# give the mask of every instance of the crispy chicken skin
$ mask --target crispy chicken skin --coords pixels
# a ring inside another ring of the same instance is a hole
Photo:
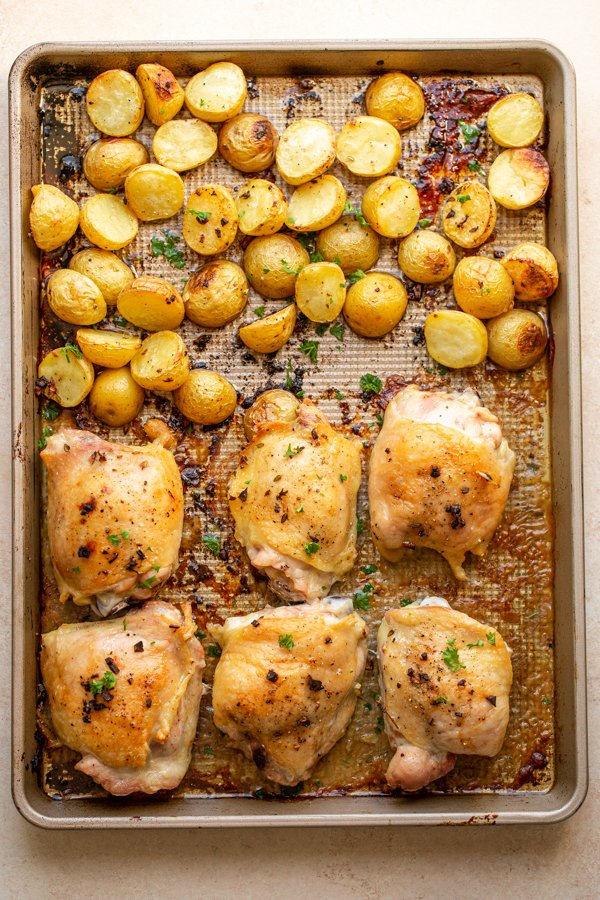
[[[246,550],[252,564],[268,576],[273,590],[288,601],[315,600],[325,596],[333,584],[352,568],[356,552],[356,502],[361,476],[360,445],[337,433],[316,406],[306,400],[300,405],[295,422],[266,422],[240,456],[238,467],[229,484],[229,505],[236,527],[236,537]]]
[[[189,607],[179,608],[160,601],[152,601],[139,608],[128,610],[124,618],[65,625],[42,636],[41,670],[48,696],[54,731],[63,744],[81,753],[82,757],[76,768],[89,775],[110,793],[119,796],[136,792],[153,793],[162,789],[173,789],[180,783],[189,766],[202,694],[203,649],[194,635],[195,628]]]
[[[177,567],[183,522],[183,493],[180,475],[172,453],[156,443],[141,447],[108,442],[87,431],[66,428],[49,438],[41,456],[47,469],[48,485],[48,526],[50,553],[62,602],[70,597],[78,604],[93,603],[100,614],[105,615],[125,605],[127,600],[148,600]]]
[[[348,601],[331,598],[320,603],[264,610],[244,616],[229,618],[216,634],[222,646],[222,654],[216,670],[213,688],[214,722],[230,737],[232,744],[253,761],[265,777],[282,785],[295,785],[310,775],[320,760],[343,735],[353,714],[366,658],[366,626]]]
[[[514,472],[514,455],[503,436],[496,416],[483,405],[472,390],[460,393],[421,391],[416,386],[409,386],[397,394],[387,407],[383,425],[372,452],[369,473],[369,500],[372,531],[375,543],[382,556],[395,563],[401,558],[404,548],[427,547],[435,550],[445,557],[457,579],[465,581],[466,575],[462,566],[467,552],[483,555],[502,517]]]
[[[421,603],[390,610],[385,614],[378,633],[380,687],[387,736],[396,752],[385,775],[389,786],[415,792],[450,771],[458,754],[494,756],[501,750],[509,718],[509,697],[512,680],[510,652],[502,637],[495,629],[451,608],[443,598],[428,598]]]

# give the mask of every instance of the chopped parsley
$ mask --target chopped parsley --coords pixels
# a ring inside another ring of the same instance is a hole
[[[371,606],[370,596],[374,589],[372,583],[366,583],[354,592],[353,599],[353,607],[364,611],[369,610]]]
[[[492,292],[490,287],[483,287],[480,292],[480,296],[483,296]]]
[[[344,399],[344,394],[338,390],[336,389],[334,393],[335,394],[335,398],[339,401]]]
[[[290,267],[289,263],[285,259],[281,259],[281,262],[283,270],[286,274],[295,275],[297,276],[300,272],[304,266],[301,265],[295,270]]]
[[[291,389],[293,381],[292,377],[293,373],[292,360],[288,359],[286,367],[286,375],[284,381],[284,389],[289,390]]]
[[[76,567],[72,567],[71,571],[76,574],[79,574],[80,572],[81,571],[79,566],[74,566]]]
[[[60,415],[61,409],[54,401],[50,400],[46,405],[43,411],[42,416],[46,421],[53,421]]]
[[[292,458],[299,455],[302,450],[304,449],[304,445],[296,446],[293,450],[289,443],[287,449],[283,455],[288,458]]]
[[[67,343],[63,348],[59,348],[59,352],[63,354],[68,362],[70,362],[70,354],[73,354],[76,358],[81,359],[83,356],[83,354],[79,347],[71,343]]]
[[[448,640],[447,645],[442,654],[442,658],[444,662],[454,673],[461,669],[466,668],[459,658],[458,651],[455,645],[455,639]]]
[[[130,533],[128,531],[124,531],[119,534],[109,534],[107,537],[110,542],[115,546],[118,546],[122,540],[126,540],[129,536]]]
[[[374,573],[378,570],[376,565],[372,563],[363,565],[362,570],[365,575],[370,575]]]
[[[444,376],[448,374],[449,369],[445,366],[439,363],[435,363],[437,368],[439,376]]]
[[[202,211],[191,209],[186,210],[186,214],[194,216],[199,223],[206,223],[213,213],[206,211]]]
[[[315,331],[318,337],[323,337],[327,331],[328,327],[329,327],[329,323],[325,322],[326,323],[318,323],[315,329]]]
[[[127,320],[120,314],[113,315],[113,323],[120,327],[125,327],[129,324]]]
[[[427,228],[432,224],[433,220],[433,219],[428,217],[424,217],[418,221],[418,227],[423,229]]]
[[[185,260],[184,253],[176,246],[180,240],[178,235],[163,228],[164,240],[157,236],[151,238],[151,245],[153,256],[156,257],[163,256],[168,263],[175,268],[179,269],[183,269],[185,265]]]
[[[362,227],[368,227],[368,223],[365,218],[360,209],[353,206],[351,202],[347,201],[344,208],[343,213],[345,215],[353,215]]]
[[[357,518],[357,534],[362,534],[365,530],[365,519],[359,516]]]
[[[490,645],[495,646],[496,646],[496,636],[495,632],[491,631],[486,634],[486,639]]]
[[[484,643],[481,639],[474,643],[469,643],[466,645],[468,649],[472,648],[484,646]]]
[[[52,429],[48,426],[44,426],[42,433],[42,436],[38,439],[37,446],[40,451],[46,448],[47,444],[47,438],[51,436],[53,433]]]
[[[206,633],[199,628],[197,628],[195,632],[195,636],[198,640],[202,640],[206,637]]]
[[[208,656],[212,658],[219,658],[222,653],[221,647],[217,644],[209,644],[206,650]]]
[[[463,204],[466,202],[471,200],[471,196],[468,194],[461,194],[457,196],[459,203]]]
[[[288,650],[290,652],[295,645],[292,634],[287,633],[279,635],[278,640],[279,646]]]
[[[382,390],[382,382],[380,378],[373,374],[368,373],[361,376],[360,381],[360,386],[362,391],[377,394]]]
[[[151,589],[153,585],[156,581],[157,579],[155,575],[151,576],[147,579],[139,583],[142,587],[147,589]]]
[[[469,161],[468,166],[469,171],[473,173],[477,173],[481,171],[481,166],[479,162],[474,159]]]
[[[378,425],[381,427],[383,424],[383,416],[381,412],[377,411],[375,415],[376,420]]]
[[[303,505],[299,505],[296,510],[297,513],[303,513],[304,511]]]
[[[362,269],[358,269],[353,272],[348,274],[347,280],[351,286],[366,276]]]
[[[414,599],[407,597],[401,599],[399,606],[402,608],[412,604]]]
[[[208,533],[202,535],[202,542],[207,548],[214,556],[219,556],[221,549],[221,541],[220,536]]]
[[[300,351],[304,354],[309,358],[311,362],[315,363],[317,361],[319,345],[318,341],[314,340],[306,340],[301,343],[299,347]]]
[[[440,695],[433,701],[435,705],[443,704],[447,704],[447,698],[444,698],[446,697]]]
[[[348,477],[348,476],[342,473],[339,473],[339,478],[342,483],[346,481]]]
[[[330,333],[334,337],[341,342],[344,340],[345,330],[345,325],[341,322],[336,322],[330,329]]]
[[[264,317],[265,313],[265,305],[254,308],[254,314],[259,318],[260,318]]]
[[[304,546],[304,551],[306,555],[310,557],[317,553],[320,550],[319,543],[314,541],[311,541]]]
[[[204,746],[203,751],[204,755],[209,756],[215,756],[215,752],[213,748],[209,746]]]
[[[480,133],[480,129],[474,124],[468,123],[461,119],[458,124],[459,124],[462,135],[465,141],[469,142],[474,140],[479,137]]]
[[[100,694],[105,690],[111,691],[115,687],[117,680],[114,674],[107,670],[100,679],[91,679],[89,682],[89,689],[93,696]]]

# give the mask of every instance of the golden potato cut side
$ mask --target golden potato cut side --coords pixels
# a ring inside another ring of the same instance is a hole
[[[468,180],[458,185],[448,196],[443,206],[441,215],[444,232],[449,239],[463,248],[470,249],[480,246],[490,237],[495,227],[497,215],[497,207],[489,190],[481,183],[475,180]]]
[[[382,236],[390,238],[399,238],[404,237],[411,233],[417,225],[421,215],[421,210],[419,196],[415,187],[408,181],[397,176],[386,176],[370,184],[363,194],[362,205],[362,212],[369,225]]]
[[[55,401],[62,407],[71,408],[76,406],[83,401],[92,388],[94,381],[94,368],[90,361],[86,359],[78,348],[72,345],[67,345],[52,351],[45,356],[38,367],[38,378],[47,385],[42,389],[46,397]]]
[[[89,405],[91,413],[102,422],[112,427],[119,427],[129,423],[141,412],[144,403],[145,395],[143,388],[134,381],[129,366],[118,368],[112,368],[102,372],[96,377],[89,396]]]
[[[76,332],[77,342],[84,355],[90,362],[103,368],[117,369],[127,365],[141,346],[141,338],[133,335],[105,330],[82,328]]]
[[[517,210],[526,208],[538,202],[546,193],[550,178],[550,171],[547,161],[539,151],[529,148],[504,150],[493,162],[488,173],[488,184],[490,192],[497,202],[508,209]]]
[[[122,249],[134,240],[138,231],[138,219],[121,200],[110,194],[98,194],[85,201],[80,213],[80,225],[83,232],[89,241],[102,249],[111,251]]]
[[[239,316],[246,306],[248,295],[248,284],[246,276],[242,268],[231,260],[220,259],[211,261],[191,275],[183,291],[186,316],[197,325],[214,328],[227,324]]]
[[[508,148],[517,148],[529,146],[535,142],[539,135],[543,126],[544,116],[542,108],[538,101],[531,95],[526,93],[512,93],[499,99],[490,109],[487,116],[487,126],[491,137],[500,146]]]
[[[185,95],[183,89],[171,71],[160,64],[153,63],[149,64],[141,64],[136,71],[136,78],[141,88],[145,103],[145,111],[148,118],[154,125],[160,126],[174,118],[183,106]]]
[[[175,404],[185,417],[192,422],[202,425],[214,425],[218,424],[231,416],[235,410],[237,403],[237,394],[231,383],[217,373],[206,369],[193,369],[185,381],[175,392],[173,397]]]
[[[276,163],[280,174],[284,181],[294,186],[302,184],[325,173],[336,160],[336,139],[334,130],[329,123],[321,119],[303,118],[294,122],[283,132],[276,151]]]
[[[232,62],[218,62],[192,77],[185,88],[185,103],[190,112],[198,118],[208,122],[222,122],[238,114],[244,105],[247,93],[246,78],[241,68]]]
[[[97,130],[109,136],[122,137],[132,134],[140,125],[144,116],[144,97],[139,84],[129,72],[119,69],[111,69],[100,74],[91,82],[86,95],[86,105],[88,116]]]
[[[119,189],[123,184],[127,175],[136,168],[149,162],[149,154],[144,145],[132,138],[103,138],[94,142],[86,152],[83,161],[83,170],[86,178],[93,187],[100,191],[107,192]]]
[[[263,392],[246,411],[244,415],[244,432],[248,441],[252,440],[265,426],[274,422],[292,423],[296,420],[300,401],[289,391],[278,389],[271,389]]]
[[[456,257],[453,247],[447,239],[436,232],[424,229],[414,231],[401,242],[398,251],[398,263],[402,272],[413,281],[424,284],[437,284],[446,281],[453,273],[456,263]]]
[[[170,218],[176,214],[182,206],[184,201],[184,186],[180,174],[159,164],[149,163],[139,167],[131,172],[125,179],[124,187],[128,205],[132,212],[142,221],[148,222],[157,221]]]
[[[154,155],[160,164],[178,173],[190,170],[204,164],[213,157],[217,148],[217,135],[211,126],[198,119],[178,119],[167,122],[156,130],[153,140],[152,147]]]
[[[346,191],[341,182],[334,175],[326,174],[297,187],[290,197],[286,219],[286,225],[291,229],[297,231],[316,231],[321,230],[333,224],[342,215],[346,202]]]
[[[380,338],[392,330],[402,318],[407,308],[408,297],[403,282],[394,276],[383,272],[370,272],[349,287],[343,311],[345,320],[354,332],[366,338]]]
[[[132,359],[130,366],[133,379],[143,388],[154,391],[173,391],[180,387],[188,377],[190,365],[185,345],[181,337],[173,331],[165,330],[152,334],[143,341],[141,347]]]
[[[49,277],[47,284],[47,295],[49,304],[54,314],[64,321],[76,325],[92,325],[98,323],[106,316],[107,310],[106,303],[98,286],[88,277],[70,269],[58,269]]]
[[[218,184],[206,184],[198,188],[190,195],[185,210],[182,233],[186,243],[190,248],[203,255],[212,255],[224,252],[234,241],[237,233],[238,225],[237,209],[232,195],[226,187]]]
[[[498,365],[511,371],[523,370],[535,364],[544,354],[548,340],[546,325],[541,317],[531,310],[514,309],[487,322],[488,340],[488,356]]]
[[[118,298],[117,307],[120,314],[128,321],[134,325],[147,331],[156,332],[178,328],[183,320],[185,312],[184,303],[182,298],[178,291],[171,283],[160,277],[147,275],[135,279],[121,291]]]
[[[296,279],[295,288],[295,298],[297,306],[304,315],[313,322],[330,322],[337,318],[343,307],[346,297],[346,284],[343,270],[335,263],[322,261],[309,264],[303,268]]]
[[[433,312],[426,319],[424,329],[426,344],[429,355],[438,363],[448,368],[457,369],[474,366],[482,362],[487,354],[488,338],[485,326],[479,319],[465,312],[445,309]]]
[[[559,279],[558,267],[556,259],[550,250],[541,244],[534,242],[523,242],[510,250],[502,259],[502,264],[514,282],[516,299],[523,301],[535,301],[544,300],[551,296],[558,287]]]
[[[335,262],[341,267],[345,276],[359,269],[365,271],[371,268],[378,261],[380,248],[380,240],[378,235],[370,226],[359,223],[354,215],[344,215],[340,220],[318,233],[316,244],[316,250],[326,261]]]
[[[280,188],[271,182],[264,179],[252,179],[236,194],[235,200],[238,216],[238,228],[244,234],[252,236],[268,236],[276,233],[284,224],[288,207],[286,198]]]
[[[252,287],[262,296],[272,299],[285,299],[293,295],[296,280],[300,272],[310,261],[309,255],[299,241],[288,235],[279,233],[275,235],[255,238],[247,247],[244,253],[243,268]]]
[[[228,163],[235,168],[245,173],[256,173],[269,169],[275,160],[275,156],[280,136],[271,121],[262,115],[254,113],[244,113],[236,116],[223,124],[219,132],[218,142],[219,152]]]
[[[340,131],[337,142],[337,158],[353,174],[366,177],[376,177],[385,175],[393,169],[400,158],[401,150],[401,142],[397,129],[384,119],[373,116],[358,116],[347,121]]]
[[[296,323],[297,313],[295,304],[291,303],[271,315],[266,316],[240,328],[239,335],[243,343],[251,350],[258,353],[274,353],[287,343],[293,332]]]
[[[371,116],[378,117],[387,121],[399,131],[409,129],[418,123],[424,115],[425,107],[425,99],[422,89],[413,79],[401,72],[389,72],[372,81],[366,92],[365,99],[367,112]]]
[[[50,251],[57,249],[74,235],[79,225],[80,213],[77,203],[56,187],[46,184],[39,184],[32,187],[33,198],[29,215],[31,234],[35,243],[41,250]]]
[[[469,256],[460,260],[454,272],[453,283],[454,295],[457,303],[462,310],[481,319],[488,319],[508,311],[513,308],[515,292],[512,280],[504,267],[496,260],[481,256]]]
[[[88,248],[79,251],[72,256],[69,262],[69,268],[91,279],[97,286],[102,294],[107,305],[115,305],[120,292],[134,279],[134,274],[127,264],[112,252],[95,248]]]

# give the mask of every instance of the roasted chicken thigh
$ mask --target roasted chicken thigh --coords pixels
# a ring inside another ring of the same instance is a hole
[[[386,559],[396,562],[400,559],[404,548],[427,547],[438,551],[448,562],[456,578],[464,580],[466,575],[462,566],[467,552],[483,555],[501,519],[509,492],[514,468],[514,455],[503,436],[497,417],[484,406],[472,390],[460,393],[421,391],[413,385],[398,393],[387,406],[383,426],[372,451],[369,474],[369,500],[372,532],[377,548]]]

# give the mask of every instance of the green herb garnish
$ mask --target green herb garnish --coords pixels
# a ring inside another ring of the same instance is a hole
[[[377,394],[382,390],[382,382],[380,378],[373,374],[368,373],[361,376],[360,381],[360,386],[362,391]]]
[[[351,286],[366,276],[362,269],[358,269],[353,272],[347,275],[347,280]]]
[[[264,317],[265,313],[265,306],[261,306],[254,308],[254,314],[259,318],[260,318]]]
[[[365,519],[359,516],[357,518],[357,535],[362,534],[365,530]]]
[[[428,217],[424,217],[418,221],[418,227],[422,228],[423,229],[427,228],[432,224],[433,220],[433,219]]]
[[[47,421],[53,421],[59,416],[61,412],[60,408],[54,401],[50,400],[44,408],[42,415],[43,419]]]
[[[219,535],[209,534],[211,533],[207,533],[202,535],[202,542],[207,548],[214,556],[218,556],[221,551],[221,539]]]
[[[473,643],[469,643],[466,645],[468,649],[472,648],[484,646],[484,642],[481,640],[476,641],[478,642]]]
[[[213,213],[206,211],[202,211],[191,209],[186,210],[186,214],[189,214],[195,217],[199,223],[206,223]]]
[[[147,589],[151,589],[157,579],[155,575],[151,576],[147,579],[139,583],[142,587]]]
[[[317,553],[319,549],[319,542],[311,541],[304,546],[304,551],[306,555],[310,557]]]
[[[339,401],[344,399],[344,394],[338,390],[336,389],[334,393],[336,399]]]
[[[185,260],[184,253],[176,246],[180,240],[178,235],[163,228],[164,240],[157,236],[152,237],[150,241],[153,255],[155,257],[163,256],[170,265],[178,269],[183,269],[185,266]]]
[[[454,672],[456,672],[467,667],[459,660],[458,650],[455,646],[455,639],[450,640],[448,640],[447,645],[442,654],[443,662]]]
[[[206,633],[199,628],[197,628],[195,632],[195,636],[198,640],[202,640],[206,637]]]
[[[370,594],[372,594],[374,589],[372,583],[366,583],[354,592],[353,599],[353,608],[365,611],[371,608]]]
[[[401,599],[400,604],[399,604],[402,608],[412,604],[414,599],[407,597]]]
[[[374,573],[378,570],[376,565],[372,563],[363,565],[362,570],[365,575],[370,575]]]
[[[118,314],[113,316],[113,323],[120,327],[127,327],[129,323],[122,315]]]
[[[481,166],[479,162],[474,159],[469,161],[468,166],[469,171],[473,173],[477,173],[481,171]]]
[[[457,196],[459,203],[463,204],[468,201],[471,200],[471,196],[468,194],[461,194]]]
[[[339,341],[341,342],[344,340],[345,330],[345,325],[341,322],[337,322],[329,329],[331,334]]]
[[[468,123],[461,119],[458,123],[464,139],[468,142],[472,141],[479,137],[480,133],[480,129],[474,124]]]
[[[67,343],[63,348],[59,348],[59,352],[63,354],[68,362],[70,362],[70,354],[73,354],[76,358],[81,359],[83,356],[83,354],[79,347],[71,343]]]
[[[486,634],[486,639],[490,645],[495,646],[496,646],[496,636],[495,632],[491,631]]]
[[[292,458],[298,455],[304,449],[304,445],[296,446],[293,450],[290,443],[288,447],[284,454],[284,456],[288,458]]]
[[[42,450],[46,448],[47,444],[47,438],[51,436],[53,433],[52,429],[48,426],[44,426],[42,433],[42,436],[38,439],[37,446],[38,450]]]
[[[295,275],[297,276],[300,272],[304,266],[301,265],[295,270],[292,269],[289,264],[285,259],[281,259],[281,262],[283,270],[286,274]]]
[[[342,473],[339,473],[339,478],[342,483],[346,481],[348,477],[348,476]]]
[[[304,354],[309,358],[311,362],[315,363],[317,360],[319,345],[318,341],[314,340],[306,340],[301,343],[299,347],[300,351]]]
[[[280,634],[278,638],[278,642],[281,647],[291,651],[295,644],[292,634],[285,633],[287,634]]]
[[[94,696],[102,693],[105,689],[109,691],[115,687],[117,680],[114,674],[107,670],[100,679],[91,679],[89,682],[89,690]]]
[[[222,652],[221,647],[217,644],[209,644],[206,649],[207,655],[212,658],[217,658],[221,656]]]

